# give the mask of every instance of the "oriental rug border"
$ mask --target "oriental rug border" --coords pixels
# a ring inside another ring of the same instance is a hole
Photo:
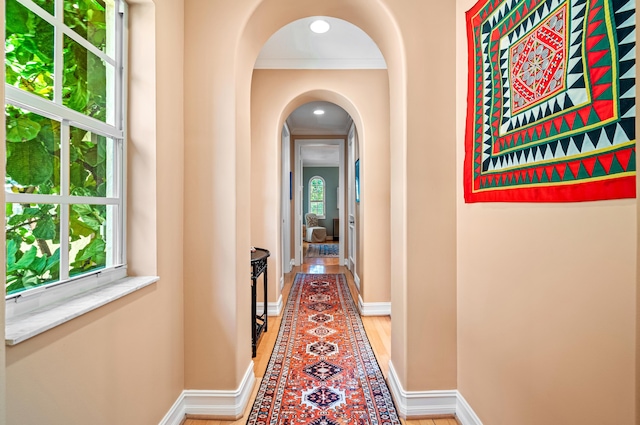
[[[294,280],[283,315],[276,343],[247,421],[247,425],[290,425],[299,424],[322,425],[354,424],[363,425],[401,425],[388,387],[368,339],[365,330],[350,292],[344,274],[304,274],[298,273]]]

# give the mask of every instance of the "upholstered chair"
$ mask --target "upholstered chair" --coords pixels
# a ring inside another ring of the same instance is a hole
[[[319,226],[317,214],[312,213],[305,214],[306,230],[304,237],[305,241],[313,243],[326,242],[326,228]]]

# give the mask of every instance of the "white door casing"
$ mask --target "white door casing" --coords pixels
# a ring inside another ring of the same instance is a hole
[[[347,266],[355,276],[356,268],[356,236],[355,192],[355,160],[356,150],[355,127],[352,123],[348,136],[348,159],[349,167],[348,190],[348,212],[349,244],[348,251]]]
[[[282,172],[281,211],[281,244],[282,274],[287,273],[291,271],[291,211],[290,204],[291,184],[293,183],[290,178],[291,168],[290,135],[288,127],[285,122],[283,127],[281,140],[282,146],[281,150],[282,154],[281,168]]]
[[[295,265],[301,265],[303,261],[302,255],[303,243],[302,239],[303,211],[303,190],[304,186],[303,177],[303,167],[301,151],[303,146],[312,146],[335,145],[339,146],[339,174],[338,197],[339,221],[339,234],[344,235],[345,227],[344,220],[345,216],[343,204],[343,190],[345,178],[345,157],[344,153],[345,139],[294,139],[295,171],[297,189],[295,195],[295,208],[294,227],[295,243],[296,247],[295,252]],[[339,263],[344,265],[345,253],[344,238],[339,238]]]

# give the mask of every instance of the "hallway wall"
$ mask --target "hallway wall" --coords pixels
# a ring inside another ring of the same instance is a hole
[[[184,388],[183,269],[182,265],[183,221],[183,74],[181,53],[183,49],[183,2],[179,0],[130,2],[130,83],[128,219],[128,259],[130,274],[159,275],[160,280],[152,285],[7,349],[6,369],[8,414],[6,423],[12,425],[74,425],[78,424],[107,425],[151,425],[159,423]]]
[[[477,0],[457,0],[457,135],[458,265],[458,389],[486,425],[531,425],[545,423],[593,425],[606,423],[617,424],[634,424],[636,245],[636,200],[548,204],[464,203],[462,175],[466,110],[467,76],[467,55],[465,13]]]

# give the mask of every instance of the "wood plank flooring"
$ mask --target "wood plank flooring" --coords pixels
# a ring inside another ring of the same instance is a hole
[[[262,378],[266,370],[277,336],[281,321],[279,317],[269,317],[268,332],[261,337],[254,360],[254,371],[257,380],[250,400],[242,418],[236,421],[224,421],[207,419],[187,418],[182,425],[244,425],[252,407]],[[388,372],[388,364],[390,357],[391,331],[391,320],[389,316],[377,316],[373,317],[362,317],[363,322],[366,332],[383,373],[386,379]],[[292,272],[285,275],[285,284],[283,290],[283,300],[287,300],[296,273],[345,273],[354,300],[358,299],[356,289],[352,275],[346,267],[340,266],[337,258],[305,258],[304,264],[299,267],[295,267]],[[429,419],[401,420],[404,425],[459,425],[455,418],[440,418],[436,419]]]

